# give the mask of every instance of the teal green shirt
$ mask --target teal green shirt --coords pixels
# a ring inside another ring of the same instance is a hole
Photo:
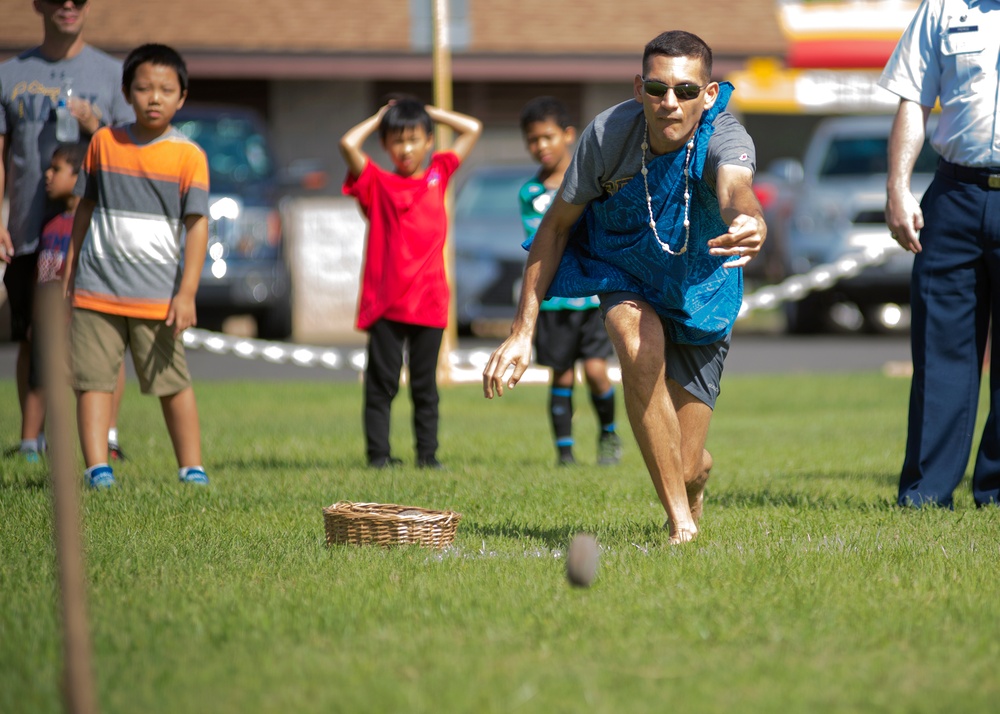
[[[527,181],[521,188],[519,192],[519,199],[522,221],[527,238],[522,245],[527,249],[530,245],[539,226],[542,218],[555,196],[556,191],[546,189],[536,175]],[[543,301],[540,310],[585,310],[599,307],[600,303],[598,296],[580,298],[551,297]]]

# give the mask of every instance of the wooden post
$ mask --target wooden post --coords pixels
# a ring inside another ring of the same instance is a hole
[[[432,27],[433,104],[450,112],[453,108],[450,43],[450,24],[448,0],[431,0],[433,4]],[[455,302],[454,247],[452,239],[452,210],[454,191],[450,184],[446,194],[445,204],[447,220],[447,238],[445,246],[445,264],[450,293],[448,325],[444,331],[437,369],[437,380],[439,384],[451,383],[451,353],[457,346],[457,323]],[[450,128],[437,123],[435,127],[435,145],[438,150],[444,150],[451,146],[452,132]]]
[[[67,329],[67,310],[60,283],[55,282],[38,286],[36,314],[44,317],[34,321],[36,332],[33,338],[40,340],[41,353],[44,357],[44,378],[46,401],[46,430],[48,439],[48,459],[51,473],[55,540],[63,631],[63,694],[65,711],[74,714],[96,714],[97,710],[91,663],[91,648],[86,609],[86,582],[79,507],[79,481],[75,463],[71,419],[72,407],[67,381],[68,350]]]

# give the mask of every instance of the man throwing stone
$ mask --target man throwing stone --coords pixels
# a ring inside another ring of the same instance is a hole
[[[712,81],[712,51],[702,39],[684,31],[666,31],[649,42],[644,51],[641,74],[634,78],[634,98],[604,111],[584,130],[558,195],[544,217],[529,251],[520,300],[509,338],[492,354],[483,374],[484,395],[491,399],[514,387],[530,364],[532,336],[541,303],[547,295],[571,297],[599,294],[605,323],[621,365],[624,397],[629,420],[655,488],[668,517],[670,543],[681,543],[695,539],[712,458],[704,448],[732,328],[742,301],[742,267],[758,254],[766,234],[761,207],[751,188],[756,158],[752,141],[738,121],[725,111],[733,86]]]

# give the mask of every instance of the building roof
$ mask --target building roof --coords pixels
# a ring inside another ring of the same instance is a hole
[[[185,55],[192,75],[223,77],[415,79],[431,77],[433,64],[424,37],[429,42],[432,0],[366,0],[362,2],[332,2],[328,0],[257,0],[248,4],[192,0],[152,3],[129,0],[92,0],[85,37],[90,44],[119,55],[146,41],[172,45]],[[715,0],[709,3],[692,2],[652,3],[647,0],[530,0],[452,0],[452,74],[457,79],[527,80],[572,79],[588,81],[615,80],[634,72],[643,45],[661,31],[673,28],[690,30],[708,42],[716,56],[716,76],[740,66],[752,55],[784,56],[786,43],[778,23],[777,0]],[[39,43],[42,25],[29,0],[7,0],[0,26],[0,59]]]

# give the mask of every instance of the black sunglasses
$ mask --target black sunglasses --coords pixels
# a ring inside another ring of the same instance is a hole
[[[683,83],[671,86],[659,81],[653,80],[642,78],[643,90],[648,94],[655,97],[662,97],[666,95],[667,91],[672,89],[676,97],[679,101],[683,101],[695,99],[707,85],[698,85],[691,83]]]
[[[73,5],[78,8],[82,7],[87,4],[88,0],[72,0]],[[66,0],[45,0],[48,4],[61,6],[64,5]]]

